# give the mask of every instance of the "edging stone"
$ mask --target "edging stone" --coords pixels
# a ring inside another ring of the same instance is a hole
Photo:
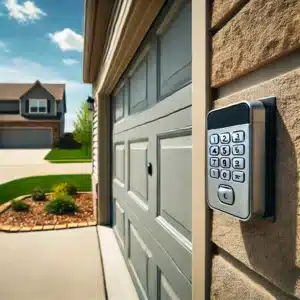
[[[86,222],[72,223],[46,225],[26,226],[16,226],[0,224],[0,232],[14,233],[21,232],[40,231],[57,230],[68,229],[72,229],[81,227],[85,227],[96,226],[98,222],[94,221],[90,221]],[[16,198],[5,203],[0,206],[0,215],[4,212],[9,208],[10,208],[13,200],[18,201],[24,200],[25,199],[32,196],[30,195],[32,194],[26,194],[28,195],[23,195]],[[77,194],[92,194],[92,192],[77,192]],[[47,196],[52,194],[54,193],[45,193]]]

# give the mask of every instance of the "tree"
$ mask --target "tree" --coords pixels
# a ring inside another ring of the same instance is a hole
[[[85,153],[89,155],[91,150],[92,136],[92,121],[89,115],[88,105],[85,101],[81,106],[80,110],[77,114],[77,119],[74,123],[74,128],[73,135],[75,140],[79,143],[81,143],[83,149]]]

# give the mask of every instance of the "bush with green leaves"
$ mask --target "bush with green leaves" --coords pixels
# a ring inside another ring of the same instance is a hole
[[[45,207],[45,211],[50,214],[62,215],[65,214],[73,214],[78,210],[78,206],[77,205],[71,196],[61,194],[57,194]]]
[[[25,212],[29,210],[29,205],[24,202],[20,201],[13,200],[11,206],[14,211],[21,212]]]
[[[54,193],[56,194],[71,195],[75,195],[77,192],[77,187],[74,185],[70,183],[64,182],[66,183],[61,183],[57,185],[56,184],[53,188]]]
[[[46,200],[46,197],[45,192],[42,188],[38,187],[34,189],[32,193],[32,200],[37,201],[42,201]]]

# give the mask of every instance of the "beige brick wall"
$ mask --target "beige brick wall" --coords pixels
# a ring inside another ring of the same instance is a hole
[[[269,96],[277,96],[277,144],[274,150],[277,154],[276,169],[276,209],[277,219],[275,224],[264,220],[245,222],[238,221],[221,213],[213,212],[211,239],[216,248],[216,253],[213,258],[212,265],[211,299],[291,299],[300,298],[300,181],[299,173],[300,165],[300,63],[292,68],[287,68],[280,72],[275,69],[279,62],[288,61],[289,53],[300,47],[300,1],[294,0],[251,0],[222,28],[213,36],[212,79],[212,86],[218,91],[215,95],[221,94],[226,89],[226,96],[214,99],[213,108],[221,107],[242,100],[254,100]],[[265,69],[266,76],[259,75],[253,82],[253,73],[250,81],[250,73],[258,70],[262,73]],[[245,76],[242,82],[250,82],[239,89],[240,76]],[[231,94],[230,86],[234,87]],[[214,6],[219,2],[215,1]]]

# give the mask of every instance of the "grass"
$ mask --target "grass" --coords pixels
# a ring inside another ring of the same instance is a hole
[[[83,162],[87,162],[91,161],[91,151],[87,151],[90,153],[85,153],[83,149],[59,149],[55,148],[57,149],[53,149],[46,155],[45,160],[48,160],[49,162],[56,163],[70,163]]]
[[[93,161],[90,159],[82,159],[78,160],[51,160],[48,162],[57,164],[68,163],[88,163]]]
[[[52,192],[52,187],[57,184],[64,182],[68,182],[74,184],[78,189],[78,191],[91,191],[91,176],[88,174],[78,174],[74,175],[55,175],[43,176],[29,177],[16,180],[0,185],[0,204],[2,204],[17,197],[22,195],[31,194],[32,190],[36,187],[41,187],[47,192]]]

